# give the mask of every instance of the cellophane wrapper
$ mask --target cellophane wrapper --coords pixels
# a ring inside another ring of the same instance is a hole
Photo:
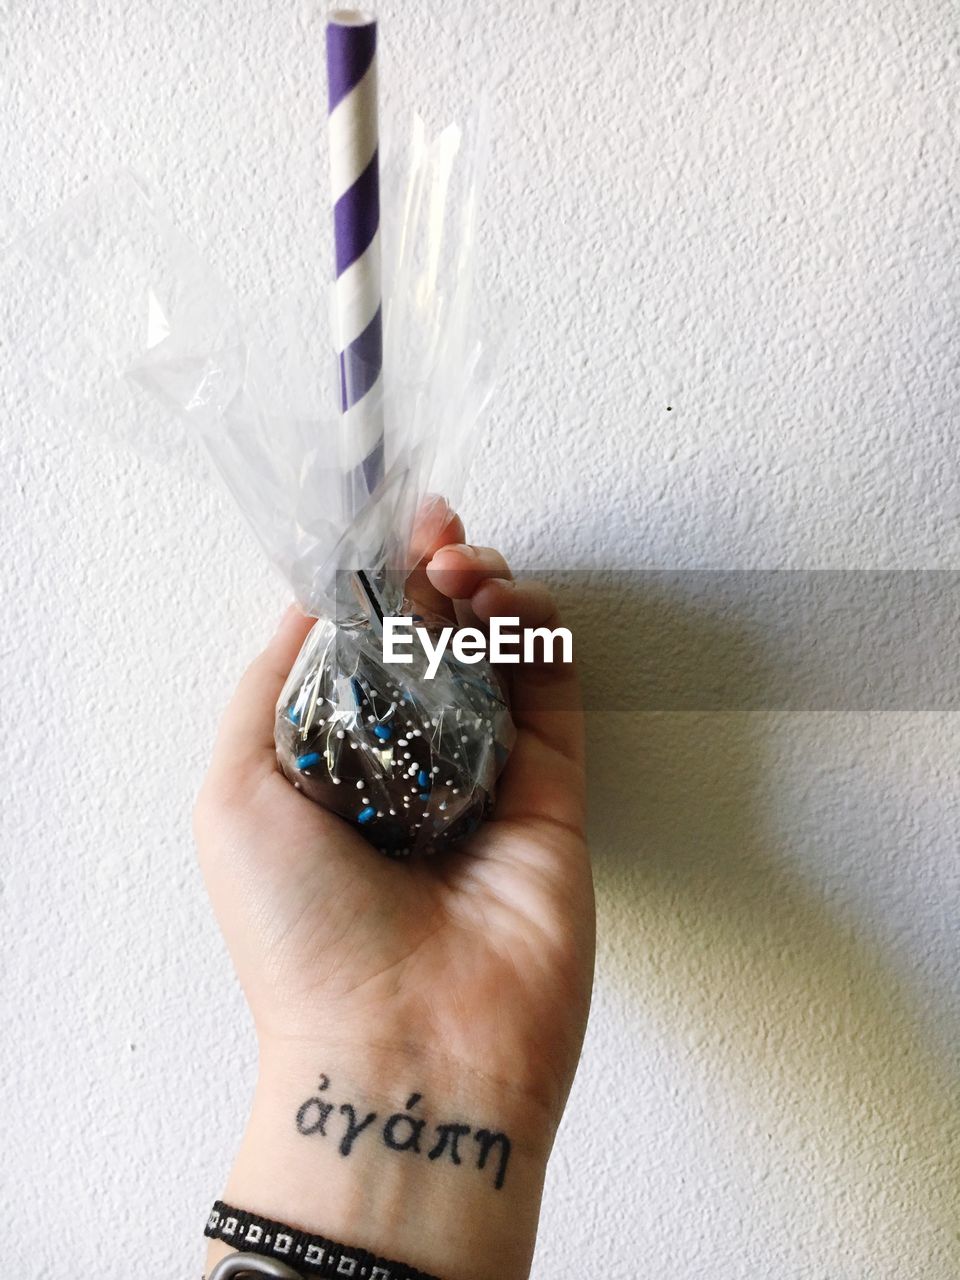
[[[384,473],[379,486],[359,503],[342,433],[329,290],[312,290],[246,310],[172,220],[151,187],[129,171],[94,187],[8,248],[0,265],[0,286],[11,282],[0,318],[0,343],[22,357],[30,379],[60,416],[97,415],[157,427],[143,405],[143,392],[202,439],[215,468],[304,612],[317,618],[277,703],[277,760],[294,787],[346,819],[377,848],[392,856],[435,851],[470,833],[493,805],[496,779],[512,747],[514,728],[500,679],[486,661],[465,665],[446,655],[433,679],[425,679],[426,658],[414,643],[410,665],[385,667],[378,627],[355,584],[363,570],[388,615],[416,609],[404,596],[406,579],[420,552],[414,545],[415,521],[437,494],[457,504],[491,395],[505,321],[484,321],[475,284],[478,199],[488,134],[482,110],[475,117],[431,135],[419,115],[382,175]],[[446,619],[418,618],[434,635]]]

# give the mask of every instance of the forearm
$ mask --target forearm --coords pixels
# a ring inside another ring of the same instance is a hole
[[[326,1052],[297,1046],[265,1051],[249,1124],[223,1196],[230,1204],[451,1280],[520,1280],[528,1275],[536,1234],[544,1172],[553,1134],[552,1119],[502,1081],[492,1081],[461,1070],[444,1058],[429,1060],[388,1048]],[[208,1269],[229,1250],[217,1242],[210,1247]]]

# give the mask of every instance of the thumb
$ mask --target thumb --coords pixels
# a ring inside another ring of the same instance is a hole
[[[276,767],[274,736],[275,708],[284,684],[315,619],[305,616],[296,605],[291,605],[284,615],[277,630],[265,649],[252,663],[242,677],[223,715],[217,736],[210,767],[210,779],[244,786]]]
[[[536,661],[510,667],[511,709],[519,737],[499,788],[497,817],[508,819],[542,818],[582,833],[585,818],[584,725],[578,676],[572,662]],[[560,622],[554,597],[543,583],[492,578],[482,583],[470,601],[479,621],[487,626],[493,617],[518,618],[521,629],[540,628],[553,632]]]
[[[581,698],[578,678],[573,661],[542,661],[522,662],[511,669],[512,712],[518,727],[530,730],[548,747],[578,765],[583,763],[583,731]],[[493,617],[517,618],[521,630],[540,628],[552,633],[561,623],[555,599],[544,583],[533,581],[517,582],[503,578],[489,578],[478,587],[470,602],[481,625],[488,626]]]

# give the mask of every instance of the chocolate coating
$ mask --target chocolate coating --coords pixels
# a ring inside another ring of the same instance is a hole
[[[447,655],[432,681],[425,678],[426,662],[414,643],[412,664],[384,664],[379,633],[365,621],[339,624],[320,618],[307,638],[278,703],[275,730],[278,759],[285,776],[306,796],[352,823],[376,848],[392,858],[433,853],[467,837],[492,810],[497,779],[512,746],[514,731],[505,695],[497,675],[487,662],[466,665]],[[436,635],[444,621],[417,617],[417,623]]]

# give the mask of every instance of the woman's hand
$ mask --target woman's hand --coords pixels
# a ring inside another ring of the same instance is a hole
[[[209,773],[197,803],[195,825],[204,878],[257,1027],[261,1071],[251,1121],[224,1199],[231,1203],[456,1280],[503,1280],[526,1275],[534,1242],[544,1168],[577,1064],[589,1005],[595,942],[592,882],[585,841],[582,721],[576,678],[570,666],[508,667],[518,739],[499,789],[496,813],[463,846],[432,858],[400,862],[386,860],[349,826],[297,792],[277,769],[273,737],[275,702],[312,622],[291,609],[271,643],[244,676],[223,721]],[[466,547],[460,520],[439,503],[420,520],[419,537],[425,553],[407,588],[417,603],[463,622],[518,616],[521,626],[557,625],[554,602],[541,584],[514,584],[503,558],[490,549]]]

